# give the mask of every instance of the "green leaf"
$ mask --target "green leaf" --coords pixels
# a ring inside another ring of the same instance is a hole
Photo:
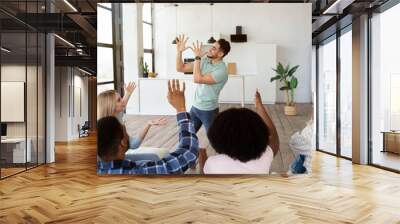
[[[297,88],[298,83],[298,79],[296,77],[292,77],[291,81],[290,82],[290,89],[294,89]]]
[[[277,75],[277,76],[271,78],[270,81],[271,82],[276,81],[274,80],[279,80],[281,77],[281,75]]]
[[[281,75],[284,75],[285,74],[285,70],[282,64],[279,62],[277,66],[277,73]]]
[[[299,65],[297,65],[295,66],[288,71],[288,75],[289,77],[293,75],[299,67]]]

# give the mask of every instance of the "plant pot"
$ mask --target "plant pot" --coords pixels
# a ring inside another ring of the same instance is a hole
[[[297,111],[296,106],[286,106],[285,105],[284,110],[285,115],[292,116],[293,116],[297,115]]]
[[[149,72],[148,75],[149,78],[155,78],[157,75],[157,73],[153,72]]]
[[[146,78],[148,78],[148,73],[143,73],[143,77]]]

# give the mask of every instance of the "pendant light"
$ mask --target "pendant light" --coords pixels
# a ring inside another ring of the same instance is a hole
[[[177,37],[178,39],[177,35],[178,37],[177,30],[178,23],[177,20],[178,14],[177,10],[178,4],[174,4],[175,8],[175,15],[176,13],[175,17],[176,27],[175,25],[176,32],[175,32],[176,34],[174,40],[173,39],[172,44],[177,44]]]
[[[208,40],[207,42],[208,44],[212,44],[216,42],[216,41],[213,36],[213,3],[210,3],[211,13],[211,36]]]

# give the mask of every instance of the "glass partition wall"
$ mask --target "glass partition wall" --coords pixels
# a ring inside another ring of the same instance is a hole
[[[390,1],[377,9],[370,15],[367,36],[369,43],[368,49],[369,57],[368,111],[368,164],[400,173],[400,99],[400,72],[398,52],[400,52],[400,34],[398,23],[400,19],[400,5],[394,1]],[[350,25],[328,38],[317,45],[317,91],[317,150],[322,151],[352,160],[352,30],[352,26]]]
[[[0,109],[1,133],[0,156],[0,178],[2,179],[45,163],[45,88],[45,60],[46,56],[45,49],[45,34],[38,31],[28,25],[18,21],[10,15],[0,12],[1,19],[7,18],[9,21],[13,21],[13,26],[6,26],[8,25],[0,22],[0,41],[1,53],[0,60],[1,102]],[[25,12],[37,12],[44,9],[39,7],[40,1],[36,1],[33,6],[32,3],[20,2],[18,7]]]
[[[340,153],[343,157],[352,158],[352,37],[351,26],[348,26],[342,33],[340,37],[339,62],[340,64]]]
[[[317,80],[318,84],[317,95],[317,106],[316,110],[317,114],[317,149],[324,152],[346,158],[351,160],[352,154],[352,63],[352,39],[351,24],[323,41],[317,45]]]
[[[336,84],[337,80],[336,67],[336,36],[333,36],[320,44],[318,48],[318,82],[319,80],[318,89],[318,105],[317,109],[318,117],[318,149],[334,154],[336,154],[336,135],[337,131],[336,116],[336,97],[337,93]]]
[[[372,66],[370,89],[370,129],[370,138],[371,142],[370,149],[370,163],[374,165],[396,171],[400,171],[400,102],[399,98],[400,94],[400,69],[399,65],[400,39],[400,31],[398,26],[400,19],[400,4],[398,4],[381,13],[374,14],[371,19],[371,32],[372,48],[371,52]]]

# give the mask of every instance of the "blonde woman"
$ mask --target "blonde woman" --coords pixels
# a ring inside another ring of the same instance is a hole
[[[113,90],[108,90],[103,92],[98,95],[97,100],[97,118],[98,120],[104,117],[115,116],[119,120],[121,124],[125,125],[124,111],[130,98],[136,87],[135,82],[131,82],[125,85],[125,94],[122,98],[117,91]],[[149,130],[153,126],[164,125],[167,123],[167,119],[163,116],[162,118],[150,120],[146,124],[142,129],[137,136],[129,136],[129,149],[127,155],[128,159],[136,161],[139,160],[157,160],[161,158],[156,154],[163,155],[167,153],[162,152],[156,153],[140,153],[139,157],[136,153],[133,157],[132,151],[139,148]],[[147,150],[141,150],[142,152]]]
[[[108,90],[103,92],[98,95],[97,104],[97,118],[98,120],[104,117],[109,116],[114,116],[118,118],[121,123],[125,123],[123,121],[123,112],[125,109],[131,96],[134,91],[136,87],[135,82],[131,82],[127,84],[129,85],[125,85],[125,94],[123,98],[120,95],[117,91],[113,90]]]

